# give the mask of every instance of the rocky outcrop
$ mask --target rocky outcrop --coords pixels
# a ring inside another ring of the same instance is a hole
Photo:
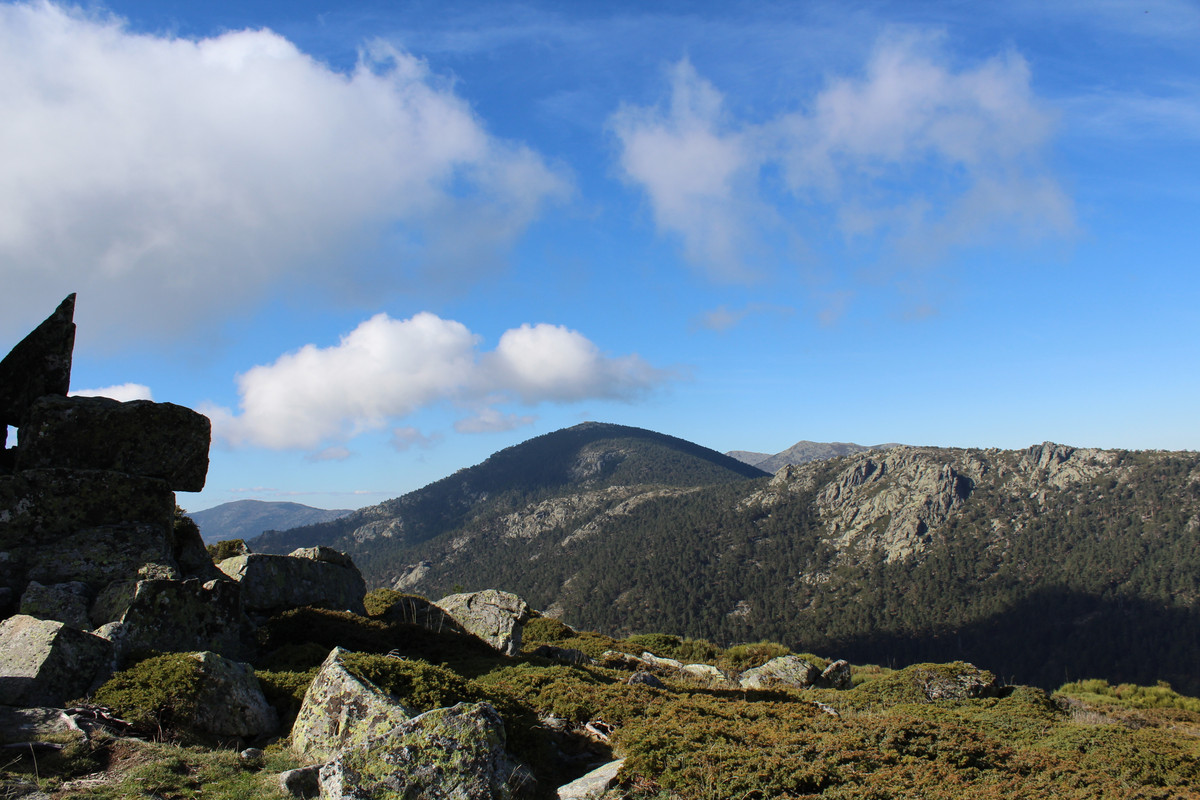
[[[465,630],[481,639],[505,655],[514,656],[520,652],[522,632],[525,624],[531,617],[529,606],[515,594],[494,590],[449,595],[435,603],[458,622]]]
[[[198,652],[189,655],[200,664],[201,678],[195,716],[189,726],[192,730],[223,738],[252,739],[273,734],[280,728],[277,712],[267,702],[252,668],[248,664],[232,661],[212,652]]]
[[[58,307],[55,312],[13,348],[0,363],[0,426],[22,427],[29,407],[39,398],[46,395],[65,396],[69,390],[75,332],[73,317],[76,294],[70,294]]]
[[[112,645],[104,639],[51,620],[41,620],[27,615],[16,615],[0,623],[0,704],[18,706],[61,705],[69,700],[81,697],[107,677],[110,667]]]
[[[105,589],[92,606],[91,619],[98,626],[97,633],[113,643],[119,661],[125,654],[150,650],[162,652],[212,651],[230,658],[241,659],[249,657],[254,649],[253,629],[244,613],[237,585],[229,581],[153,579],[130,582],[116,582]]]
[[[821,673],[817,682],[819,687],[843,690],[852,688],[852,674],[851,665],[846,660],[837,660],[827,665]]]
[[[364,745],[371,738],[380,736],[411,718],[413,713],[396,699],[350,673],[341,661],[347,651],[336,647],[327,657],[308,689],[292,729],[291,745],[294,752],[309,763],[327,762],[348,748]]]
[[[545,658],[569,665],[578,665],[589,664],[593,661],[583,651],[573,648],[564,648],[556,646],[542,644],[530,651],[529,655]]]
[[[759,667],[743,671],[737,678],[739,686],[744,689],[757,689],[762,690],[796,688],[806,688],[817,684],[821,676],[821,671],[800,656],[791,655],[774,658]]]
[[[300,548],[287,556],[250,553],[223,560],[216,566],[226,575],[240,585],[243,603],[248,611],[268,613],[304,606],[315,606],[337,610],[348,610],[365,616],[363,601],[366,591],[362,575],[347,556],[328,547]]]
[[[507,753],[504,723],[493,707],[486,703],[461,703],[450,708],[435,709],[398,725],[363,745],[346,751],[320,770],[321,797],[330,800],[406,800],[410,798],[427,798],[431,800],[506,800],[527,795],[534,786],[530,771],[512,760]]]

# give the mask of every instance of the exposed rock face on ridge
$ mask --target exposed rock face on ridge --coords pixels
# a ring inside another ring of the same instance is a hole
[[[1115,452],[1090,449],[1079,449],[1047,442],[1022,451],[970,450],[896,446],[888,450],[864,452],[844,459],[838,472],[817,487],[819,464],[782,467],[765,489],[750,495],[742,503],[743,507],[756,503],[768,507],[784,501],[789,495],[819,488],[815,502],[831,543],[841,550],[881,551],[887,560],[908,558],[925,550],[933,541],[939,527],[965,506],[979,482],[986,481],[1013,495],[1027,494],[1032,489],[1061,489],[1094,478],[1114,463]]]

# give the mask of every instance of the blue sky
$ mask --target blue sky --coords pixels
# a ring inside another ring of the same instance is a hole
[[[777,452],[800,440],[1017,448],[1047,440],[1093,447],[1200,449],[1200,340],[1200,4],[1175,0],[1038,3],[189,3],[156,1],[83,5],[0,3],[0,340],[14,343],[71,291],[79,292],[73,390],[180,403],[207,412],[215,424],[207,489],[178,498],[191,511],[246,497],[353,508],[403,494],[527,438],[590,419],[652,428],[715,448]]]

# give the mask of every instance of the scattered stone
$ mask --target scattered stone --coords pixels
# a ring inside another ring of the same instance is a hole
[[[671,674],[680,672],[684,666],[682,662],[675,659],[659,657],[652,653],[648,652],[643,652],[641,656],[642,661],[655,668],[661,673]]]
[[[640,671],[635,673],[625,680],[625,684],[630,685],[642,685],[657,689],[667,689],[666,685],[653,673]]]
[[[51,395],[37,399],[30,408],[20,434],[17,456],[17,469],[56,467],[78,470],[108,470],[137,476],[163,479],[176,491],[201,491],[205,485],[212,425],[207,417],[183,406],[146,400],[123,402],[104,397],[64,397]]]
[[[851,665],[846,660],[836,660],[828,665],[822,672],[817,682],[820,687],[842,690],[849,690],[852,686],[852,680]]]
[[[222,560],[216,567],[240,585],[242,600],[247,610],[268,613],[306,606],[316,606],[336,610],[346,610],[365,616],[363,601],[366,592],[365,583],[360,572],[348,559],[342,564],[331,560],[292,555],[287,556],[252,553]]]
[[[202,678],[195,717],[190,726],[194,730],[220,737],[234,737],[240,739],[252,739],[273,734],[280,728],[277,712],[267,702],[252,667],[248,664],[232,661],[210,651],[188,654],[200,663]]]
[[[565,648],[543,644],[533,649],[529,654],[571,665],[580,665],[589,664],[593,661],[582,651],[574,648]]]
[[[265,761],[265,755],[264,751],[258,748],[250,747],[239,752],[239,761],[243,766],[256,769],[262,767]]]
[[[72,699],[81,697],[108,676],[112,645],[104,639],[51,620],[41,620],[27,615],[17,615],[0,622],[0,704],[18,706],[59,706]]]
[[[529,606],[515,594],[490,589],[476,592],[451,595],[441,599],[435,604],[454,618],[461,626],[505,655],[514,656],[520,652],[522,631],[525,624],[531,617]]]
[[[21,598],[19,613],[45,620],[55,620],[81,630],[86,630],[92,627],[88,619],[89,593],[87,585],[77,581],[47,586],[31,580]]]
[[[83,733],[75,722],[61,709],[45,707],[14,707],[0,704],[0,744],[45,740],[51,738],[61,741],[65,737],[83,737]]]
[[[611,669],[622,669],[631,671],[635,671],[645,669],[649,667],[644,661],[636,656],[621,651],[607,650],[601,654],[600,661],[600,666]]]
[[[310,766],[283,772],[279,776],[279,783],[282,790],[298,800],[312,800],[320,795],[319,774],[320,766]]]
[[[532,788],[533,779],[530,771],[512,760],[507,753],[504,722],[489,703],[461,703],[451,708],[435,709],[402,723],[386,733],[344,753],[321,768],[319,778],[322,798],[326,800],[428,798],[432,800],[505,800],[520,796]]]
[[[730,678],[728,673],[714,666],[706,664],[685,664],[679,672],[682,677],[700,684],[708,688],[726,688],[737,685]]]
[[[75,331],[73,316],[76,294],[70,294],[51,315],[14,347],[0,363],[0,425],[22,427],[27,410],[39,398],[45,395],[67,396],[69,389]]]
[[[293,752],[307,761],[316,763],[329,761],[347,748],[364,745],[371,737],[378,737],[413,717],[412,711],[367,681],[361,680],[347,671],[340,658],[348,651],[335,647],[323,662],[317,675],[308,688],[291,732]]]
[[[624,763],[624,758],[610,762],[599,767],[572,782],[557,789],[557,800],[600,800],[608,790],[616,786],[618,773]]]
[[[738,677],[738,685],[744,689],[761,689],[806,688],[814,685],[820,677],[821,671],[800,656],[790,655],[775,658],[759,667],[747,670]]]
[[[912,679],[930,701],[957,700],[998,696],[1004,685],[990,671],[982,670],[971,664],[964,662],[953,662],[948,664],[928,664],[911,667]]]

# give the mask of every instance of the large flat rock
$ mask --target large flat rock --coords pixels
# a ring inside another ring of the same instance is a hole
[[[103,397],[66,397],[49,395],[38,398],[30,407],[20,434],[17,456],[17,469],[49,467],[91,470],[108,470],[164,480],[176,491],[199,491],[203,489],[208,468],[211,424],[207,417],[182,406],[145,400],[123,402]]]
[[[360,572],[347,557],[328,548],[305,548],[287,556],[251,553],[223,560],[216,567],[241,585],[242,599],[248,611],[273,612],[306,606],[315,606],[337,610],[347,610],[365,616],[363,601],[366,592],[365,583]]]

